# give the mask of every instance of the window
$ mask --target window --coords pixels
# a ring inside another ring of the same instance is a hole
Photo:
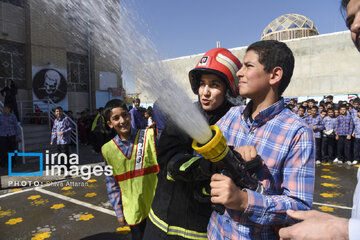
[[[287,28],[291,29],[293,28],[297,28],[299,27],[295,24],[293,23]]]
[[[67,74],[68,76],[67,81],[68,91],[77,92],[87,92],[88,90],[89,75],[88,62],[88,58],[87,56],[74,53],[67,53]]]
[[[26,84],[25,83],[25,45],[23,44],[16,43],[0,40],[0,87],[4,87],[4,84],[7,79],[12,79],[16,84],[20,88],[25,88]]]

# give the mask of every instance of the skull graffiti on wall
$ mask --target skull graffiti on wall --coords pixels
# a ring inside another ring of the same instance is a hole
[[[47,99],[51,99],[55,103],[57,103],[64,99],[67,93],[67,85],[66,80],[60,72],[55,69],[43,69],[35,74],[33,81],[33,90],[36,97],[41,100],[47,101]]]
[[[54,94],[58,88],[60,84],[61,78],[60,74],[56,71],[52,70],[48,70],[45,75],[44,87],[47,94]]]

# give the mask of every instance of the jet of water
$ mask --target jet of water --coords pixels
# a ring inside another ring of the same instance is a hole
[[[172,70],[164,61],[160,61],[158,52],[154,44],[146,34],[142,33],[137,29],[136,24],[141,20],[125,4],[120,1],[110,0],[36,0],[40,4],[46,6],[46,12],[53,16],[57,17],[57,24],[63,24],[71,29],[71,41],[80,41],[86,36],[90,36],[92,45],[106,63],[119,72],[124,70],[129,72],[134,71],[140,88],[145,90],[160,99],[159,104],[160,108],[182,129],[198,142],[204,144],[211,139],[212,135],[208,125],[205,119],[187,95],[183,88],[178,84],[179,80],[176,75],[172,74]]]

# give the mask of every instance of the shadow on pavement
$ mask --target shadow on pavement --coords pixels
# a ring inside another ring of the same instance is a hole
[[[121,234],[107,232],[103,232],[105,233],[100,233],[90,236],[83,238],[79,239],[82,240],[105,240],[103,239],[110,240],[117,240],[121,239],[122,240],[126,240],[131,239],[131,234],[125,234],[127,235]]]

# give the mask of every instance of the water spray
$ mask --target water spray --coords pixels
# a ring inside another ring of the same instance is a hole
[[[204,117],[193,103],[181,83],[184,79],[178,75],[167,61],[161,61],[160,57],[155,45],[145,31],[139,31],[139,23],[143,29],[149,30],[149,27],[145,25],[135,12],[127,4],[132,1],[96,0],[37,0],[31,1],[32,8],[37,10],[40,16],[45,14],[55,23],[53,27],[55,32],[57,26],[66,26],[64,30],[68,29],[69,33],[68,37],[76,46],[83,47],[86,39],[91,40],[91,44],[93,51],[99,55],[99,59],[111,71],[117,73],[126,72],[132,75],[136,78],[136,85],[138,90],[158,99],[160,109],[173,121],[190,136],[200,142],[205,143],[211,136],[208,123]]]
[[[58,25],[70,30],[68,38],[72,40],[76,46],[83,47],[84,39],[91,40],[91,45],[101,58],[100,60],[116,73],[136,71],[137,83],[140,87],[161,100],[159,104],[161,109],[183,130],[194,139],[193,148],[206,158],[223,168],[223,174],[230,175],[238,186],[262,192],[263,190],[257,180],[251,179],[250,170],[261,164],[261,159],[247,163],[243,162],[240,155],[227,146],[226,141],[221,132],[216,126],[209,127],[207,121],[190,99],[183,87],[178,83],[182,81],[166,62],[160,60],[154,44],[147,36],[138,31],[136,24],[139,20],[122,1],[105,0],[101,1],[95,0],[84,0],[80,1],[70,0],[39,0],[30,2],[32,8],[37,10],[39,15],[45,14],[55,23],[52,30],[56,31]]]

